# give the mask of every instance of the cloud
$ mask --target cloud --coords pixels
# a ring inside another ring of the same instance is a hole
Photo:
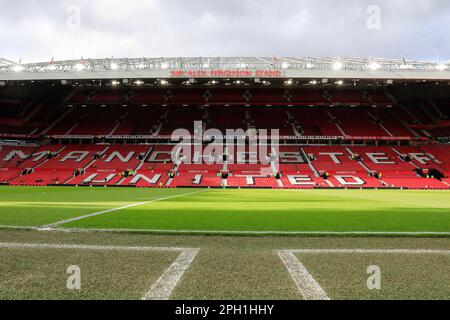
[[[286,0],[282,1],[262,0],[224,0],[220,1],[204,0],[61,0],[22,0],[2,4],[0,15],[0,40],[3,44],[0,50],[0,56],[17,61],[21,57],[26,61],[49,61],[53,56],[57,59],[100,58],[111,57],[208,56],[346,56],[407,58],[433,60],[450,60],[450,44],[447,40],[450,29],[450,2],[446,0],[377,0],[321,0]],[[366,20],[373,17],[366,9],[372,5],[379,7],[379,29],[368,29]],[[69,9],[74,7],[79,9],[80,28],[73,28],[73,23],[77,16]]]

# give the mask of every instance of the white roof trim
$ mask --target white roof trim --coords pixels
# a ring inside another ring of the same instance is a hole
[[[211,70],[250,70],[251,76],[234,76],[241,78],[273,78],[273,76],[256,75],[256,71],[276,70],[280,78],[322,78],[363,79],[389,79],[450,80],[450,62],[438,63],[398,59],[331,58],[320,58],[308,57],[304,58],[288,57],[210,57],[208,58],[161,58],[107,59],[86,59],[24,64],[19,64],[0,58],[0,80],[4,81],[21,80],[64,80],[87,79],[150,79],[173,78],[172,71],[185,71],[186,75],[174,77],[191,78],[227,78],[231,76],[224,76],[212,75]],[[187,71],[204,71],[203,76],[188,75]],[[336,71],[335,62],[340,62],[342,67]]]

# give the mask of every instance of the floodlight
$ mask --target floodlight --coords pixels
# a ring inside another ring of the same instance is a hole
[[[19,64],[20,65],[16,65],[12,68],[14,72],[21,72],[25,70],[25,67]]]
[[[335,62],[333,65],[333,69],[336,70],[341,70],[343,67],[343,63],[339,61]]]
[[[369,65],[369,69],[373,70],[374,71],[375,71],[381,68],[382,67],[379,63],[375,62],[373,62]]]
[[[119,67],[117,63],[113,62],[110,66],[111,70],[117,70]]]
[[[436,69],[440,71],[444,71],[448,69],[448,66],[444,64],[440,64],[436,66]]]
[[[74,67],[76,71],[82,71],[86,68],[85,67],[83,64],[79,63],[74,66]]]
[[[288,69],[289,68],[289,64],[287,62],[283,62],[281,66],[283,70],[284,69]]]
[[[409,64],[401,64],[399,68],[404,70],[413,69],[415,68],[413,65]]]

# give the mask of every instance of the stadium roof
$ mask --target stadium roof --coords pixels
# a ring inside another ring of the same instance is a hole
[[[288,78],[309,79],[313,78],[352,79],[359,79],[450,80],[450,62],[438,63],[400,59],[329,58],[265,57],[198,57],[196,58],[153,58],[87,59],[21,64],[0,58],[0,81],[53,80],[100,79],[148,79],[193,78]]]

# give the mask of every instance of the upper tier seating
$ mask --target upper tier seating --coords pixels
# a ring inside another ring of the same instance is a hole
[[[330,111],[331,114],[336,117],[339,121],[340,125],[345,133],[349,136],[373,136],[378,137],[383,136],[387,136],[390,134],[381,128],[382,127],[375,123],[371,120],[365,109],[354,109],[345,107],[343,108],[336,108]]]
[[[329,111],[328,109],[316,108],[302,108],[298,109],[291,109],[290,112],[297,122],[303,131],[298,133],[309,136],[343,136],[343,134],[338,128],[331,120],[327,112]]]
[[[272,109],[260,108],[260,109],[249,111],[254,122],[253,125],[256,129],[267,129],[270,136],[271,132],[270,129],[278,129],[280,136],[293,136],[294,132],[291,125],[288,120],[287,114],[285,109]]]

